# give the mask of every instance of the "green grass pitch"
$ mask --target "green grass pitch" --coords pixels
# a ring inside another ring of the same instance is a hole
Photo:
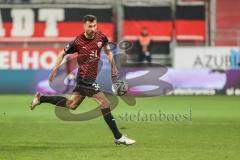
[[[130,137],[136,139],[137,143],[132,146],[117,146],[113,144],[113,136],[101,117],[89,121],[69,122],[58,119],[55,115],[53,106],[45,104],[40,106],[33,111],[29,111],[29,104],[32,99],[33,95],[0,95],[0,160],[54,160],[52,159],[67,160],[71,159],[78,160],[103,160],[107,159],[112,160],[142,160],[146,159],[151,160],[240,160],[240,101],[239,97],[211,96],[165,96],[150,98],[138,98],[135,106],[131,107],[127,106],[122,100],[119,105],[113,112],[118,124],[119,128]],[[74,113],[84,112],[88,110],[96,104],[87,98],[83,103]],[[159,119],[151,115],[159,115],[158,111],[167,115],[181,115],[180,120],[172,119]]]

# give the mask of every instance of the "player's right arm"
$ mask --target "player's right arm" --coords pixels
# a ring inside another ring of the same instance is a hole
[[[56,75],[57,71],[61,64],[64,58],[67,54],[74,54],[75,52],[75,47],[74,42],[70,42],[64,49],[64,50],[61,51],[57,58],[57,60],[54,66],[54,67],[51,72],[49,77],[49,81],[52,82],[54,79]]]
[[[56,63],[50,74],[49,79],[49,80],[51,83],[56,75],[57,71],[61,64],[65,55],[64,49],[63,51],[60,51],[62,52],[58,55]]]

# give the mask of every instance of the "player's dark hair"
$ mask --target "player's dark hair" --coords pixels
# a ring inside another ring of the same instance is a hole
[[[83,22],[86,23],[87,21],[92,22],[96,20],[97,22],[97,20],[96,16],[92,15],[85,15],[83,18]]]

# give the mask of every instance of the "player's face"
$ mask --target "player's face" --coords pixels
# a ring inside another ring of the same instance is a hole
[[[95,32],[97,28],[97,24],[96,20],[92,22],[88,21],[85,23],[84,24],[84,29],[87,35],[92,36]]]

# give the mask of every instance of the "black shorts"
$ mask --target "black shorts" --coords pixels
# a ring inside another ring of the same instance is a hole
[[[76,86],[73,90],[73,92],[78,92],[80,95],[85,96],[91,97],[96,94],[100,92],[101,92],[101,90],[99,86],[96,82],[85,81],[79,76],[77,76],[76,82]]]

